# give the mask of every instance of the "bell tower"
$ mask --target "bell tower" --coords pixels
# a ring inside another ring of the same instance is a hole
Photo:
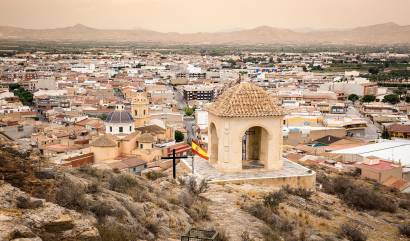
[[[131,113],[135,121],[135,126],[138,127],[142,126],[148,123],[149,119],[149,103],[148,98],[145,92],[141,91],[139,91],[134,93],[131,102]]]

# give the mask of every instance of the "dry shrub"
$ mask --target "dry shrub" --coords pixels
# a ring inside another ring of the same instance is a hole
[[[310,198],[314,192],[308,189],[302,188],[291,188],[291,187],[287,185],[288,186],[283,187],[283,190],[289,194],[298,196],[303,198],[307,200],[310,199]]]
[[[217,227],[216,231],[218,234],[216,238],[216,241],[228,241],[230,240],[225,230],[226,229],[218,228]]]
[[[280,232],[285,232],[283,233],[291,232],[294,228],[294,226],[289,220],[282,217],[274,213],[275,210],[266,206],[259,202],[256,202],[251,205],[245,207],[245,210],[257,218],[262,220],[267,224],[274,230]]]
[[[182,191],[179,195],[179,202],[182,206],[186,208],[190,208],[194,203],[196,200],[196,198],[190,193],[186,191]]]
[[[168,176],[164,173],[155,171],[151,171],[145,174],[145,176],[150,180],[154,181],[160,178]]]
[[[355,208],[369,210],[375,210],[391,212],[396,212],[398,206],[396,202],[391,198],[374,190],[364,187],[358,185],[353,182],[349,179],[345,177],[328,177],[324,175],[320,175],[317,180],[322,183],[324,191],[330,194],[334,194],[338,196],[349,205]]]
[[[410,238],[410,223],[403,223],[405,224],[400,224],[398,227],[400,234],[404,235],[405,236]]]
[[[286,200],[287,196],[285,191],[281,190],[277,192],[272,192],[266,195],[263,200],[264,200],[263,202],[265,206],[270,208],[272,209],[276,209],[278,205],[282,202]]]
[[[263,240],[266,241],[280,241],[282,240],[280,235],[279,232],[270,228],[265,228],[261,230],[261,232],[263,236]]]
[[[399,203],[399,207],[407,210],[410,210],[410,201],[408,200],[400,200]]]
[[[243,233],[242,231],[241,237],[241,241],[254,241],[254,239],[250,237],[250,235],[248,231],[244,231]]]
[[[140,224],[132,225],[125,225],[117,222],[111,221],[109,222],[105,222],[97,226],[101,237],[101,241],[129,241],[142,240],[140,239],[147,240],[154,240],[155,237],[141,226]]]
[[[252,215],[262,220],[266,220],[269,218],[269,214],[273,211],[272,210],[268,208],[260,202],[255,202],[250,205],[245,206],[244,209]]]
[[[342,198],[346,203],[356,208],[362,209],[373,210],[377,210],[391,212],[396,212],[397,208],[397,204],[390,198],[384,195],[378,193],[370,189],[361,187],[354,187],[356,188],[351,188],[346,191]]]
[[[85,188],[81,185],[76,184],[69,179],[68,178],[64,178],[61,182],[59,187],[56,190],[55,200],[57,204],[64,207],[75,210],[80,211],[86,210],[88,205],[86,200],[85,197],[86,191],[85,193]]]
[[[99,193],[101,190],[100,184],[97,182],[94,182],[90,183],[90,184],[86,186],[86,193],[93,194]]]
[[[120,174],[112,177],[109,181],[109,187],[111,190],[123,193],[126,193],[128,189],[132,188],[137,187],[139,183],[135,177],[129,174]]]
[[[202,178],[200,182],[198,182],[197,178],[193,177],[189,177],[185,183],[185,185],[188,191],[195,196],[199,196],[200,194],[205,192],[209,189],[208,180]]]
[[[101,180],[105,180],[110,178],[113,174],[111,170],[104,170],[93,167],[89,165],[83,165],[85,166],[80,166],[78,169],[79,172],[95,178],[101,181]]]
[[[206,202],[202,201],[196,201],[190,208],[186,210],[191,217],[196,221],[205,220],[209,220],[209,215],[208,206]]]
[[[366,241],[367,239],[367,235],[366,235],[361,231],[360,230],[358,226],[354,226],[347,223],[343,224],[342,224],[340,228],[341,235],[351,241]]]
[[[111,203],[100,200],[93,202],[90,207],[90,211],[94,213],[96,217],[100,220],[108,216],[114,216],[118,218],[122,218],[122,217],[126,216],[126,211],[121,207],[116,207],[111,204]]]
[[[124,207],[132,216],[133,217],[138,219],[139,218],[143,217],[145,215],[144,210],[142,206],[141,207],[135,204],[136,203],[129,202],[124,200],[122,203]]]
[[[161,225],[160,225],[159,221],[151,217],[147,217],[144,221],[144,225],[147,230],[156,236],[158,235],[161,229]]]

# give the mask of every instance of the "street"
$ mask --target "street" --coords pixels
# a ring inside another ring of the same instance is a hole
[[[184,117],[184,124],[187,131],[187,135],[186,139],[190,144],[191,140],[196,138],[195,131],[195,118],[192,116],[185,116],[184,107],[188,106],[187,105],[183,96],[175,87],[174,90],[174,97],[177,102],[178,107],[183,115]]]

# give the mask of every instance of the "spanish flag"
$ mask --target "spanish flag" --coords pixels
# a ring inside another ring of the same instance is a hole
[[[207,160],[208,160],[209,156],[208,158],[208,153],[202,148],[201,148],[199,144],[193,140],[192,141],[191,146],[192,144],[192,149],[193,153],[194,153],[203,158]]]

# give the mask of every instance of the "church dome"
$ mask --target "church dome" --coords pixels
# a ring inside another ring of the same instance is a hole
[[[115,111],[114,111],[109,114],[108,115],[105,121],[107,122],[105,123],[130,123],[134,122],[134,120],[131,114],[128,112],[124,110],[119,111],[117,110]]]
[[[243,82],[227,90],[217,98],[218,99],[207,108],[209,112],[217,116],[224,117],[257,117],[280,116],[284,115],[283,109],[277,105],[273,97],[262,88],[248,82]]]

